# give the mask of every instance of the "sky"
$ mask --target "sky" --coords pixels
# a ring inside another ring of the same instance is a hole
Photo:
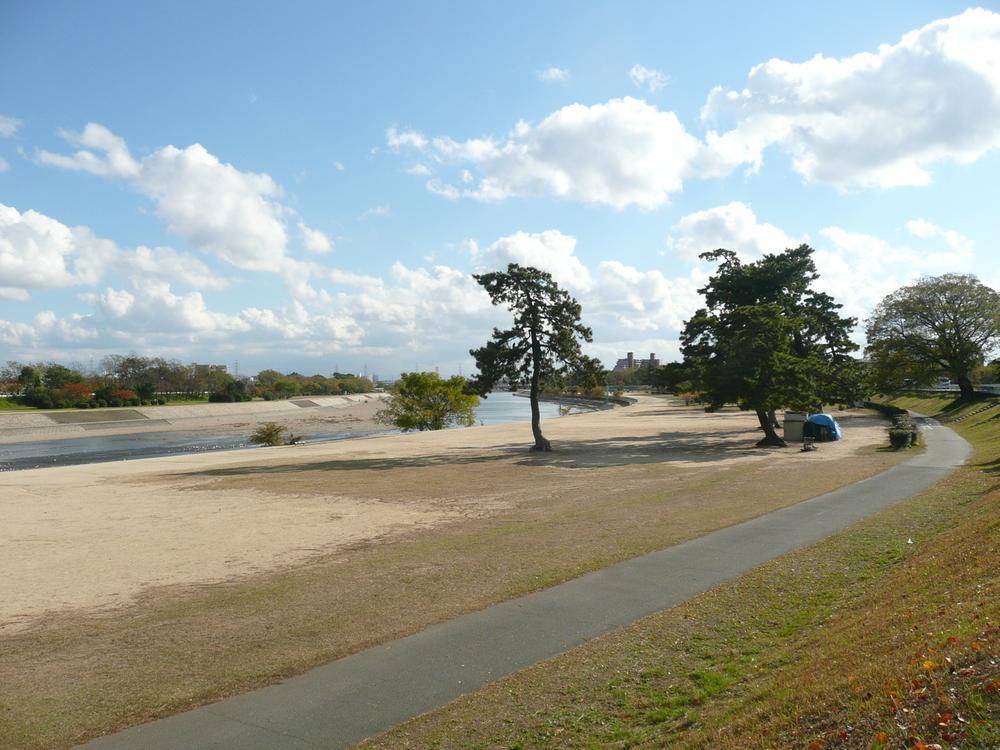
[[[1000,289],[1000,178],[1000,6],[937,2],[741,3],[584,2],[508,3],[26,2],[0,1],[0,360],[92,363],[112,352],[299,373],[365,372],[389,379],[412,369],[471,374],[470,348],[480,347],[510,314],[493,306],[471,275],[517,263],[543,268],[578,300],[595,339],[585,350],[610,366],[627,352],[679,360],[679,330],[702,302],[698,292],[714,268],[697,254],[723,246],[747,261],[806,242],[814,248],[819,281],[860,322],[855,337],[863,344],[863,320],[886,294],[923,276],[967,272]]]

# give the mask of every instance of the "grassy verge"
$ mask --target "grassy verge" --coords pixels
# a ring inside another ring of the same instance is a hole
[[[865,453],[828,463],[802,463],[794,486],[773,490],[786,474],[764,461],[699,469],[649,463],[573,471],[549,469],[523,476],[529,501],[496,515],[464,520],[383,543],[369,544],[292,569],[213,586],[150,592],[138,605],[106,614],[53,617],[33,629],[0,637],[0,747],[55,748],[266,684],[371,645],[415,632],[426,626],[745,519],[882,471],[899,457],[869,448]],[[303,481],[349,486],[397,471],[400,491],[433,493],[444,468],[425,467],[288,474],[274,480],[278,486]],[[454,467],[449,483],[462,488],[473,480],[501,487],[513,482],[512,464],[505,460]],[[261,486],[262,477],[248,476],[240,480]]]
[[[803,748],[925,749],[950,748],[996,750],[1000,745],[1000,405],[957,405],[944,398],[901,399],[900,405],[926,413],[946,415],[977,450],[974,462],[918,497],[880,513],[827,540],[763,566],[678,607],[662,612],[492,685],[364,744],[365,748]]]
[[[2,398],[0,401],[0,411],[33,411],[37,410],[37,407],[21,404],[9,398]]]

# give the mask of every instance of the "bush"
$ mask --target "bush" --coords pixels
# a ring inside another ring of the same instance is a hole
[[[910,447],[912,443],[913,433],[909,428],[901,427],[893,427],[889,429],[890,446],[895,450],[905,449]]]
[[[277,446],[282,444],[284,433],[288,431],[285,426],[272,422],[266,422],[258,427],[252,434],[250,438],[251,443],[270,446]]]
[[[165,405],[166,403],[166,399],[161,397],[162,398],[159,398],[155,399],[157,405]]]

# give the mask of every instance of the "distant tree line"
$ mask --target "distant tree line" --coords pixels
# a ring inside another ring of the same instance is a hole
[[[22,404],[42,408],[88,408],[161,404],[174,400],[206,400],[216,402],[246,401],[256,397],[271,400],[300,396],[370,392],[374,387],[369,379],[346,373],[335,373],[330,377],[320,375],[306,376],[297,373],[283,374],[275,370],[263,370],[255,383],[249,378],[236,379],[228,372],[205,365],[187,364],[174,360],[130,354],[106,356],[96,368],[50,362],[26,363],[10,361],[0,369],[0,393]]]

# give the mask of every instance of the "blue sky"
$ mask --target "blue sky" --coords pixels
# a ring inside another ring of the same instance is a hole
[[[297,3],[101,3],[7,3],[0,7],[0,359],[88,361],[114,351],[144,354],[309,372],[364,368],[388,376],[416,367],[470,372],[469,347],[479,346],[505,315],[491,308],[469,274],[515,261],[545,267],[580,300],[596,338],[589,350],[609,364],[629,350],[675,358],[679,327],[699,304],[697,290],[711,270],[695,258],[700,251],[724,245],[751,259],[805,240],[815,247],[823,285],[861,319],[884,294],[920,276],[961,270],[998,285],[996,194],[1000,159],[1000,8],[939,2],[788,4],[546,3],[481,4]]]

